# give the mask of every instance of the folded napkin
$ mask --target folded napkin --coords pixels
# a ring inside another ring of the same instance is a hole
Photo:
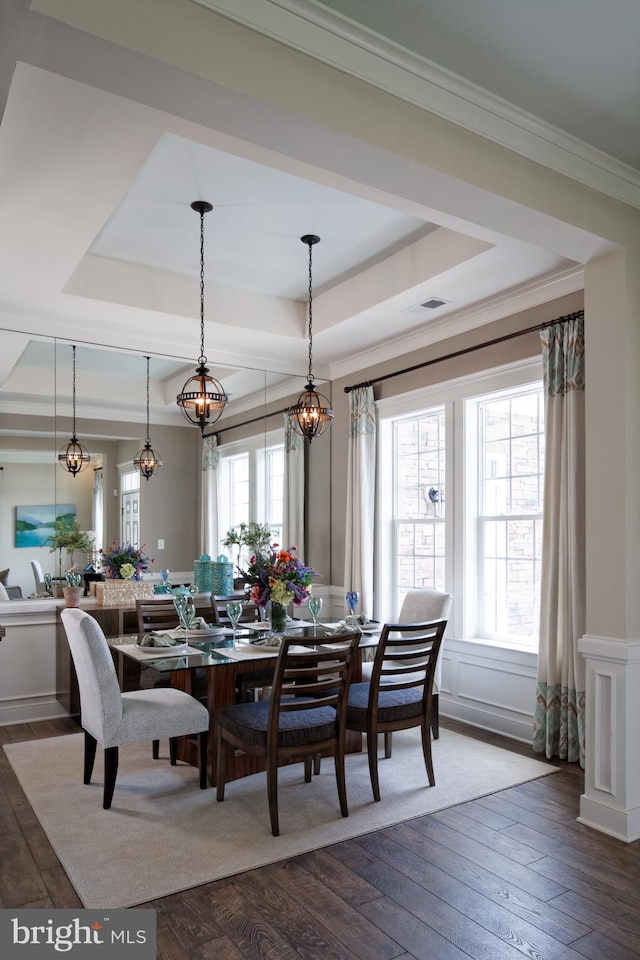
[[[255,640],[250,641],[250,646],[266,646],[275,648],[276,647],[280,647],[282,640],[282,638],[278,636],[272,637],[265,637]]]
[[[332,636],[336,636],[358,632],[362,633],[363,629],[361,625],[357,623],[348,623],[343,619],[333,626],[326,624],[324,626],[324,633]]]
[[[169,633],[163,632],[155,632],[155,631],[144,635],[136,641],[136,645],[144,648],[159,647],[170,647],[185,646],[185,642],[184,638],[174,638]]]

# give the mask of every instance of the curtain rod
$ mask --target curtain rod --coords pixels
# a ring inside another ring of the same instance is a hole
[[[285,408],[283,409],[277,410],[242,422],[224,427],[219,430],[212,431],[210,434],[206,434],[204,438],[211,436],[216,436],[227,431],[243,427],[258,422],[262,421],[270,417],[277,416],[286,413],[289,408]]]
[[[555,324],[568,322],[574,319],[584,318],[584,310],[579,310],[552,321],[545,322],[468,347],[437,357],[398,371],[380,376],[367,381],[344,387],[344,392],[348,394],[356,389],[368,386],[427,367],[440,362],[451,359],[522,336],[529,333],[545,329]]]

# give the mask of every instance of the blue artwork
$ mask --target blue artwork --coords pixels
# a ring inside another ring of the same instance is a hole
[[[76,507],[73,503],[65,505],[50,505],[20,506],[16,507],[16,529],[15,544],[16,548],[48,546],[54,530],[55,519],[64,518],[66,523],[70,525],[76,515]]]

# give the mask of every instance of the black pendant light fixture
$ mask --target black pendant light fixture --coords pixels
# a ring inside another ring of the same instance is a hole
[[[311,443],[313,439],[321,435],[330,425],[334,415],[328,399],[317,391],[313,381],[312,360],[312,247],[321,241],[318,235],[305,235],[300,238],[302,242],[308,246],[308,278],[309,282],[308,311],[309,353],[308,381],[303,392],[299,396],[296,404],[288,409],[287,414],[292,427],[306,440]]]
[[[215,423],[221,416],[228,402],[228,398],[222,386],[215,378],[210,376],[204,351],[204,215],[213,209],[212,205],[205,201],[194,201],[190,207],[200,215],[200,316],[201,338],[200,355],[195,373],[185,384],[181,392],[176,399],[178,404],[187,420],[200,428],[203,438],[207,427]]]
[[[154,476],[163,464],[163,462],[159,455],[151,446],[150,440],[149,417],[149,373],[150,357],[146,356],[146,440],[143,448],[134,460],[134,464],[141,474],[147,481]]]
[[[74,477],[84,469],[90,461],[90,455],[84,446],[77,441],[76,430],[76,346],[72,345],[73,359],[73,392],[72,396],[73,414],[73,423],[72,436],[70,442],[62,448],[58,455],[58,462],[71,473]]]

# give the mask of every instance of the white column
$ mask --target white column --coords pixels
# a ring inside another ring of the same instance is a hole
[[[639,273],[640,254],[634,259],[628,245],[623,252],[616,252],[587,265],[585,272],[586,452],[587,632],[578,646],[586,661],[586,752],[585,787],[580,806],[580,822],[629,842],[640,837],[640,536],[640,293],[634,274]]]

